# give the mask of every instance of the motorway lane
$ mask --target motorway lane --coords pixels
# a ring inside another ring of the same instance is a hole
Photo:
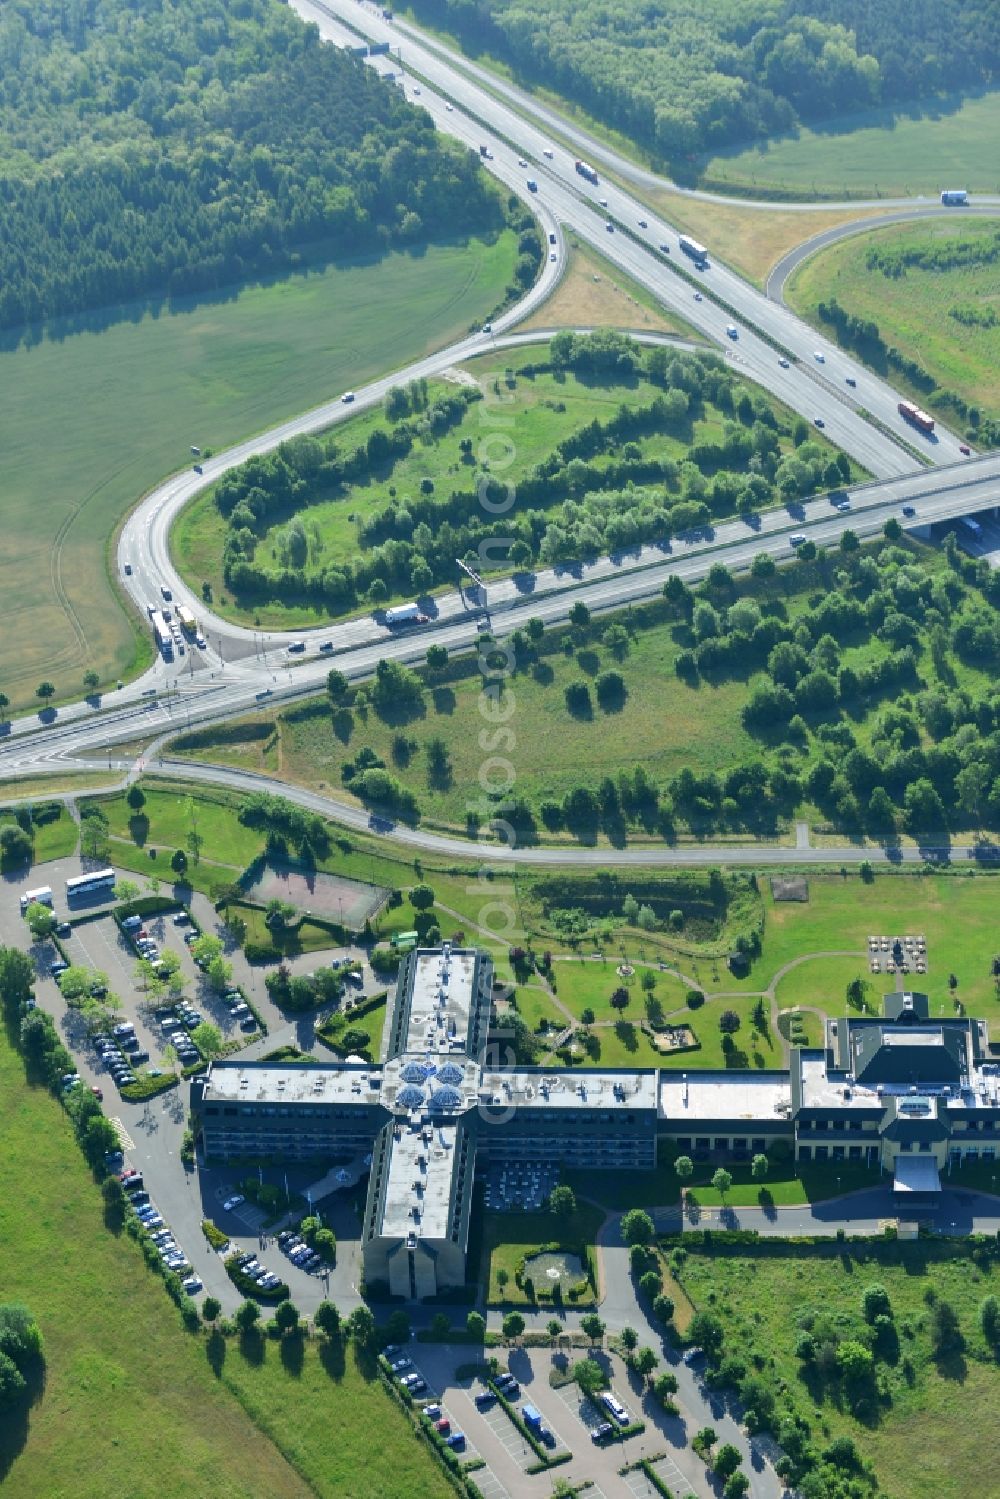
[[[725,328],[732,315],[707,300],[714,293],[736,309],[734,321],[740,329],[740,355],[751,375],[809,419],[820,414],[829,421],[830,435],[877,475],[887,476],[913,468],[913,460],[857,413],[870,410],[899,439],[913,445],[915,434],[897,414],[898,393],[724,265],[714,264],[704,272],[706,299],[696,304],[691,288],[650,247],[669,243],[672,259],[679,258],[677,230],[625,191],[605,183],[594,188],[574,171],[574,158],[551,140],[550,133],[524,118],[451,63],[439,46],[425,45],[416,28],[409,27],[401,65],[421,75],[420,100],[439,129],[471,144],[488,143],[495,156],[486,166],[526,198],[525,177],[534,176],[541,189],[532,201],[543,204],[721,346],[726,347]],[[400,45],[396,27],[371,6],[351,0],[292,0],[298,13],[323,29],[344,20],[372,40]],[[945,463],[959,460],[959,438],[941,428],[938,443],[926,451],[931,462]],[[799,370],[782,371],[774,350],[746,326],[753,323],[802,362]],[[609,214],[649,240],[646,246],[605,230],[600,200],[607,199]],[[560,133],[570,141],[578,138],[575,125],[559,118]],[[517,168],[517,150],[531,163],[529,170]],[[858,382],[848,400],[845,382],[848,374]],[[470,115],[487,123],[470,131]],[[515,151],[488,133],[518,143]],[[825,356],[822,365],[813,358],[817,350]],[[649,229],[639,231],[639,220],[646,220]]]
[[[571,133],[574,144],[588,161],[602,163],[637,185],[674,193],[678,196],[756,211],[786,211],[807,214],[841,209],[890,208],[922,204],[927,212],[942,208],[938,200],[919,195],[915,198],[794,201],[779,199],[750,198],[685,187],[619,153],[575,123],[570,124],[565,116],[533,95],[397,16],[393,24],[396,32],[437,53],[451,65],[533,118],[546,128],[561,134]],[[976,194],[975,204],[1000,205],[1000,195]]]
[[[722,561],[735,572],[747,568],[759,552],[767,552],[780,562],[792,561],[791,534],[808,534],[820,544],[834,545],[848,526],[863,539],[879,534],[887,518],[901,515],[902,503],[912,503],[916,513],[905,525],[918,526],[1000,503],[1000,481],[995,474],[995,460],[984,459],[961,468],[955,476],[925,470],[888,484],[862,486],[847,493],[848,510],[834,509],[825,495],[788,510],[766,511],[753,528],[739,519],[722,524],[706,535],[648,546],[620,556],[555,567],[489,584],[488,611],[477,597],[457,592],[437,597],[435,625],[394,635],[365,616],[311,635],[313,648],[319,639],[335,639],[337,652],[291,659],[281,650],[267,650],[220,667],[203,687],[184,683],[175,695],[123,703],[120,697],[109,715],[70,710],[45,727],[34,718],[18,720],[0,744],[0,774],[24,774],[54,753],[64,758],[103,748],[169,722],[176,733],[186,726],[218,721],[266,702],[274,709],[296,697],[322,689],[332,661],[352,679],[371,675],[383,656],[411,663],[422,660],[432,639],[454,652],[471,647],[485,619],[501,639],[535,615],[550,624],[565,621],[572,603],[581,598],[595,612],[614,609],[657,595],[669,575],[676,574],[692,585],[703,579],[714,562]]]

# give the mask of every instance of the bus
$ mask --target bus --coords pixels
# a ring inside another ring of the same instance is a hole
[[[38,903],[43,904],[51,908],[53,904],[53,893],[51,887],[46,886],[24,892],[20,897],[20,909],[23,914],[31,904]]]
[[[115,871],[109,867],[102,870],[66,879],[66,895],[68,901],[84,896],[96,893],[112,893],[117,877]]]
[[[196,635],[197,630],[197,621],[191,610],[185,604],[178,604],[176,612],[178,621],[183,630],[190,636]]]
[[[700,266],[708,265],[708,251],[701,243],[686,235],[682,235],[679,239],[680,249]]]
[[[171,659],[173,654],[173,642],[171,632],[161,611],[155,609],[150,612],[150,621],[158,648],[166,659]]]

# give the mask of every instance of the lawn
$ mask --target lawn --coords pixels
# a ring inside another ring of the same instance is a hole
[[[415,1493],[426,1499],[450,1499],[454,1491],[425,1444],[412,1435],[409,1420],[385,1392],[379,1380],[357,1365],[352,1344],[343,1353],[295,1343],[289,1350],[262,1339],[263,1358],[259,1364],[245,1359],[233,1341],[229,1342],[221,1377],[262,1429],[272,1435],[294,1467],[308,1477],[311,1493],[333,1499],[411,1499]],[[260,1495],[264,1490],[259,1483],[249,1491]]]
[[[778,1393],[779,1410],[791,1404],[810,1422],[813,1437],[820,1445],[827,1439],[848,1434],[877,1472],[880,1491],[890,1499],[964,1499],[965,1494],[992,1492],[992,1483],[982,1477],[1000,1464],[1000,1438],[993,1418],[1000,1415],[1000,1380],[994,1355],[986,1348],[979,1329],[978,1306],[985,1294],[997,1292],[998,1269],[973,1262],[968,1241],[892,1242],[870,1246],[827,1245],[810,1248],[769,1242],[750,1252],[717,1246],[706,1254],[688,1237],[679,1278],[697,1308],[714,1310],[723,1321],[727,1347],[748,1363],[759,1351],[762,1377]],[[840,1396],[839,1380],[805,1379],[794,1349],[803,1327],[831,1324],[841,1339],[856,1338],[867,1330],[861,1315],[861,1292],[872,1282],[884,1286],[890,1299],[900,1347],[876,1364],[883,1395],[871,1420],[856,1419]],[[937,1362],[930,1355],[929,1302],[935,1297],[953,1306],[966,1342],[965,1351]],[[976,1441],[956,1439],[962,1411],[975,1414]]]
[[[482,1283],[488,1287],[487,1300],[489,1304],[531,1305],[530,1300],[516,1283],[516,1271],[520,1262],[544,1245],[554,1245],[578,1253],[582,1245],[592,1251],[596,1235],[605,1216],[604,1210],[588,1201],[578,1200],[575,1213],[569,1219],[561,1219],[547,1210],[535,1211],[485,1212],[483,1228],[483,1266]],[[509,1281],[502,1287],[497,1280],[497,1270],[506,1270]],[[590,1304],[587,1297],[576,1300],[576,1305]]]
[[[433,494],[435,505],[455,493],[468,498],[470,514],[476,507],[476,489],[490,463],[510,487],[527,478],[562,443],[594,421],[606,423],[624,407],[647,406],[664,391],[641,375],[618,380],[560,370],[522,370],[545,363],[549,352],[543,344],[482,355],[463,366],[462,381],[474,380],[484,398],[471,403],[460,420],[438,434],[425,432],[404,456],[379,464],[350,486],[316,488],[298,508],[315,533],[304,572],[307,581],[331,567],[343,566],[371,548],[360,528],[393,504],[403,511],[407,500]],[[324,623],[330,618],[327,605],[269,596],[240,601],[227,597],[223,574],[223,555],[228,526],[208,490],[184,509],[172,531],[173,560],[195,589],[209,581],[219,613],[242,624],[281,628]],[[660,430],[633,433],[629,441],[630,462],[684,462],[692,445],[723,440],[725,414],[706,399],[696,419],[674,431]],[[382,406],[358,414],[336,428],[338,452],[349,453],[367,443],[371,433],[391,428]],[[256,542],[255,561],[270,572],[277,566],[279,538],[293,511],[281,508]],[[793,451],[794,414],[775,403],[781,456]],[[620,460],[619,444],[604,436],[590,461],[599,470]],[[446,391],[454,394],[455,384],[437,380],[427,386],[430,403]],[[510,565],[491,558],[483,573],[509,573]],[[561,505],[566,493],[554,488],[551,505]],[[680,498],[680,482],[670,484],[670,498]],[[550,507],[538,496],[532,508],[544,511]],[[836,451],[822,439],[824,460]],[[412,593],[406,588],[390,597],[407,599]],[[599,493],[598,484],[588,480],[592,493]],[[462,442],[473,444],[463,453]]]
[[[329,930],[305,919],[293,930],[275,932],[265,924],[264,913],[260,908],[239,904],[230,908],[235,913],[242,917],[247,925],[247,940],[259,943],[273,943],[286,956],[333,950],[337,945]]]
[[[840,117],[836,126],[814,132],[803,127],[792,135],[769,139],[750,147],[721,154],[706,162],[701,183],[724,191],[790,198],[894,197],[938,194],[945,186],[995,193],[998,185],[996,142],[1000,126],[1000,91],[975,97],[943,99],[938,106],[916,106],[908,113],[905,106]]]
[[[34,689],[44,676],[56,685],[58,698],[81,696],[83,672],[93,667],[107,684],[148,663],[152,656],[145,626],[125,613],[108,573],[111,539],[120,519],[148,488],[187,461],[191,442],[217,450],[457,338],[501,300],[514,261],[513,237],[505,234],[493,243],[451,244],[364,264],[312,268],[279,281],[165,304],[154,313],[122,308],[118,322],[103,316],[59,325],[33,345],[0,349],[0,384],[4,391],[4,536],[0,541],[0,592],[4,599],[4,665],[1,686],[16,708],[35,704]]]
[[[78,829],[67,809],[63,807],[55,819],[33,827],[34,852],[34,863],[38,864],[51,860],[68,856],[75,851],[78,840]],[[0,810],[0,827],[12,823],[14,819],[12,810]]]
[[[31,1410],[26,1446],[11,1422],[0,1437],[0,1479],[18,1499],[52,1499],[66,1495],[185,1496],[210,1493],[235,1499],[262,1492],[298,1499],[315,1492],[312,1474],[300,1473],[212,1375],[199,1342],[183,1331],[177,1312],[127,1236],[115,1237],[104,1225],[102,1203],[58,1105],[46,1091],[26,1086],[21,1061],[0,1035],[0,1141],[5,1167],[5,1190],[0,1196],[0,1240],[3,1244],[3,1300],[24,1300],[38,1319],[46,1345],[46,1379],[43,1397]]]
[[[868,267],[866,257],[870,249],[901,250],[962,246],[964,250],[992,238],[1000,227],[1000,219],[974,219],[958,223],[947,218],[932,225],[918,224],[900,225],[845,240],[808,259],[793,274],[785,290],[789,303],[818,327],[817,303],[835,298],[850,314],[877,322],[885,343],[920,363],[942,388],[957,392],[974,405],[993,411],[1000,405],[1000,322],[990,325],[989,314],[1000,298],[1000,263],[986,261],[942,270],[909,265],[898,278]],[[958,322],[951,311],[978,310],[980,322]],[[913,387],[912,394],[923,401],[927,397]]]
[[[749,1163],[727,1162],[725,1168],[733,1177],[733,1185],[724,1195],[710,1183],[716,1169],[714,1164],[696,1164],[694,1175],[686,1185],[688,1199],[694,1206],[707,1208],[723,1206],[765,1208],[803,1205],[827,1200],[841,1194],[877,1186],[881,1178],[879,1169],[845,1162],[837,1164],[836,1170],[827,1165],[816,1168],[798,1167],[793,1163],[772,1163],[764,1181],[754,1181]]]
[[[996,949],[996,915],[999,886],[992,875],[877,874],[869,886],[856,876],[810,875],[808,902],[775,902],[763,881],[766,918],[762,953],[747,980],[727,979],[726,988],[765,989],[787,965],[811,954],[847,951],[865,955],[869,934],[923,934],[927,940],[928,975],[908,975],[909,984],[930,994],[932,1016],[954,1015],[955,1009],[947,978],[953,973],[959,981],[955,992],[971,1014],[995,1017],[998,1004],[990,965]],[[811,1004],[834,1016],[846,1013],[846,983],[859,972],[870,984],[871,1003],[897,986],[894,977],[869,974],[867,958],[819,961],[812,958],[792,969],[776,985],[779,1005]]]

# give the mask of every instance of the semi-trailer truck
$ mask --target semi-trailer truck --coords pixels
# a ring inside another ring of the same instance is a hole
[[[594,185],[598,184],[598,175],[595,168],[587,162],[579,159],[575,161],[575,168],[576,172]]]
[[[679,239],[679,245],[682,251],[702,267],[708,263],[708,251],[701,243],[686,235],[682,235]]]
[[[900,416],[909,423],[928,435],[934,431],[935,423],[934,418],[925,411],[918,407],[913,402],[903,401],[898,403],[897,409]]]
[[[385,611],[385,621],[388,626],[393,627],[408,624],[419,624],[426,623],[428,617],[420,611],[419,606],[414,601],[406,604],[391,607]]]
[[[941,192],[941,203],[945,206],[966,206],[969,201],[968,190],[946,190]]]

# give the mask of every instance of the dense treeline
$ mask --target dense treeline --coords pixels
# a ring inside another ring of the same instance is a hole
[[[513,63],[529,81],[552,85],[602,119],[650,146],[678,169],[696,153],[858,109],[990,82],[1000,62],[1000,10],[982,0],[808,0],[659,0],[652,5],[610,6],[587,0],[455,0],[415,0],[417,14],[453,29],[468,45],[489,50]]]
[[[307,245],[344,255],[423,241],[446,225],[449,236],[499,226],[502,208],[472,154],[436,135],[429,117],[365,67],[319,41],[318,31],[272,0],[73,0],[10,0],[0,10],[0,327],[98,307],[154,291],[177,295],[231,284],[246,275],[294,266]]]
[[[306,509],[310,504],[347,495],[351,485],[390,470],[421,439],[433,439],[459,423],[480,392],[465,387],[428,404],[425,391],[391,392],[385,408],[399,418],[391,427],[373,429],[364,445],[342,452],[336,439],[298,438],[232,472],[216,487],[215,502],[228,521],[223,567],[228,588],[244,603],[267,598],[293,603],[305,600],[336,614],[365,601],[378,605],[396,592],[419,593],[454,578],[456,557],[467,557],[477,571],[563,562],[626,549],[708,526],[716,519],[739,514],[749,518],[775,499],[794,500],[850,479],[850,462],[812,439],[810,424],[798,419],[785,429],[762,391],[744,386],[718,357],[689,355],[659,346],[644,352],[631,340],[610,330],[591,335],[558,334],[549,345],[550,365],[525,365],[517,379],[555,367],[626,381],[641,373],[662,392],[646,405],[622,405],[613,417],[577,429],[517,484],[517,509],[508,511],[505,486],[476,470],[468,438],[469,485],[443,498],[427,490],[388,505],[359,525],[359,555],[353,562],[324,565]],[[683,461],[648,455],[641,440],[660,433],[691,441]],[[694,441],[693,423],[715,412],[723,419],[721,439]],[[280,566],[264,566],[256,554],[265,535]],[[268,530],[289,511],[301,512],[275,531]]]

